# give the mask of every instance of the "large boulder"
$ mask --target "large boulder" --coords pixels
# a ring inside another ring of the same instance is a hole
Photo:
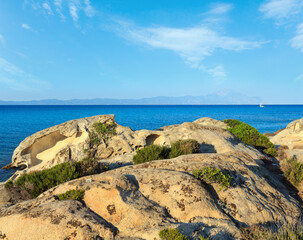
[[[116,233],[116,239],[153,239],[158,236],[160,230],[166,228],[178,228],[190,236],[209,236],[213,239],[241,239],[241,233],[240,228],[256,224],[264,225],[268,224],[295,223],[301,220],[301,210],[299,202],[293,198],[285,187],[274,174],[269,172],[261,161],[255,160],[247,154],[240,151],[221,154],[215,153],[187,155],[168,160],[160,160],[137,165],[127,166],[95,175],[85,177],[62,184],[42,194],[36,199],[16,204],[11,206],[3,205],[0,209],[0,230],[10,239],[25,239],[30,233],[31,239],[41,239],[51,235],[51,239],[98,239],[85,237],[90,236],[99,236],[105,239],[112,239]],[[209,184],[197,179],[192,175],[191,171],[206,167],[217,168],[227,172],[233,179],[230,187],[222,189],[218,183]],[[82,204],[72,200],[60,202],[54,196],[76,189],[85,191]],[[21,235],[16,230],[16,226],[28,226]]]
[[[298,161],[303,163],[303,117],[302,119],[296,120],[288,124],[286,128],[280,131],[274,136],[270,139],[274,144],[278,146],[278,152],[281,159],[282,160],[293,158],[294,158]]]

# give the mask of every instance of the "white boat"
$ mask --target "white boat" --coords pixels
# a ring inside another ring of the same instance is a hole
[[[262,109],[264,107],[261,103],[260,106]]]

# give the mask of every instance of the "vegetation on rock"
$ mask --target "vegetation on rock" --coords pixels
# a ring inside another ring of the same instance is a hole
[[[137,150],[136,155],[134,155],[133,160],[134,164],[138,164],[151,161],[153,160],[166,159],[169,157],[170,148],[164,146],[160,146],[152,144],[141,149]]]
[[[89,159],[83,159],[82,161],[76,162],[68,162],[57,165],[49,169],[44,170],[21,175],[13,184],[22,188],[28,192],[32,197],[36,197],[45,191],[58,185],[71,180],[88,175],[100,173],[109,170],[107,166],[96,161]]]
[[[6,182],[5,185],[6,188],[12,188],[13,186],[14,185],[12,180],[10,180]]]
[[[226,129],[232,133],[244,143],[255,147],[260,150],[264,153],[270,156],[276,156],[277,152],[274,144],[270,142],[269,138],[263,135],[255,128],[245,123],[238,120],[231,119],[223,120],[223,122],[227,124],[228,128]]]
[[[206,167],[199,170],[194,170],[193,172],[193,176],[194,174],[195,178],[199,179],[207,183],[207,184],[216,183],[221,185],[221,189],[226,188],[228,188],[231,184],[232,178],[228,173],[224,172],[221,169]]]
[[[188,139],[184,140],[180,140],[171,144],[171,150],[169,154],[169,158],[174,158],[183,155],[195,153],[199,153],[200,149],[199,144],[196,140],[191,139]]]
[[[302,240],[303,238],[303,230],[302,226],[296,225],[287,224],[282,226],[276,231],[271,230],[261,226],[255,225],[245,228],[241,228],[242,234],[243,239],[248,240]]]
[[[292,158],[288,160],[283,164],[282,165],[282,169],[287,180],[295,186],[298,187],[303,180],[303,164],[299,162]]]
[[[96,134],[101,137],[101,138],[106,140],[110,136],[116,135],[116,124],[117,123],[113,122],[106,123],[97,122],[93,124],[93,128]]]
[[[144,148],[137,150],[136,154],[133,158],[133,162],[136,164],[147,162],[155,160],[174,158],[183,155],[195,153],[198,153],[200,149],[199,150],[199,145],[197,141],[192,139],[187,139],[185,140],[178,140],[178,141],[171,144],[171,148],[165,146],[161,146],[152,144],[153,145],[145,146]]]
[[[178,229],[166,228],[168,229],[164,229],[159,232],[159,236],[161,240],[189,240],[189,238],[182,234],[180,232]]]
[[[57,195],[58,199],[61,200],[70,200],[68,199],[80,201],[83,199],[84,193],[86,191],[82,190],[72,190],[68,191],[62,194]]]

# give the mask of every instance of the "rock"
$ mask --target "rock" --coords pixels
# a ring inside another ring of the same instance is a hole
[[[194,139],[198,141],[200,145],[200,151],[206,153],[223,153],[231,151],[241,151],[246,153],[256,159],[261,159],[265,157],[254,148],[246,145],[241,142],[236,138],[229,131],[225,130],[226,124],[220,121],[208,118],[202,118],[192,122],[188,122],[178,125],[167,126],[154,131],[145,130],[133,131],[128,127],[123,127],[116,123],[116,134],[105,139],[101,139],[98,143],[91,144],[90,139],[90,134],[94,131],[93,124],[97,122],[105,123],[108,122],[115,122],[114,115],[102,115],[69,121],[38,132],[26,138],[16,149],[13,154],[11,166],[20,168],[11,179],[15,179],[23,173],[26,173],[50,168],[58,164],[72,160],[79,161],[88,156],[97,160],[112,159],[117,156],[127,156],[120,158],[124,165],[133,164],[128,154],[134,154],[136,150],[150,144],[165,145],[170,145],[171,143],[181,139]]]
[[[271,140],[274,144],[278,145],[281,154],[279,155],[281,160],[289,158],[294,158],[299,161],[303,163],[303,117],[302,119],[296,120],[292,122],[283,130],[279,132],[273,137],[272,136]]]
[[[113,226],[84,206],[80,202],[71,200],[63,201],[58,201],[53,197],[48,198],[38,199],[23,202],[12,206],[5,206],[0,209],[0,230],[9,240],[14,239],[23,240],[58,239],[114,239],[114,237],[117,233],[117,229]],[[22,225],[22,231],[20,228]]]
[[[43,193],[35,199],[20,202],[11,199],[12,193],[0,185],[0,234],[8,239],[46,239],[153,239],[158,236],[159,231],[165,228],[177,228],[190,237],[204,236],[213,239],[241,239],[241,228],[253,225],[284,224],[295,224],[301,221],[302,215],[300,204],[283,184],[275,172],[267,169],[270,160],[256,149],[241,142],[230,133],[220,121],[204,118],[178,125],[166,126],[154,131],[143,130],[133,131],[129,128],[117,125],[115,135],[92,145],[89,141],[93,123],[97,121],[114,121],[113,116],[98,116],[90,118],[75,120],[42,131],[24,140],[15,151],[12,166],[26,166],[19,174],[27,171],[38,170],[53,166],[62,161],[79,160],[84,156],[83,148],[91,145],[89,152],[97,161],[109,164],[110,171],[73,180],[59,185]],[[150,144],[168,145],[180,139],[194,139],[199,141],[201,153],[181,156],[173,159],[153,161],[132,166],[132,158],[136,150]],[[191,172],[205,167],[218,168],[232,176],[231,186],[224,189],[217,183],[208,184],[195,178]],[[83,202],[72,200],[59,201],[56,196],[71,190],[84,190]],[[48,139],[49,143],[38,149],[37,145],[41,139]],[[54,146],[62,146],[54,152]],[[37,155],[41,162],[34,161]],[[18,227],[22,225],[22,232]],[[81,135],[77,141],[77,135]]]

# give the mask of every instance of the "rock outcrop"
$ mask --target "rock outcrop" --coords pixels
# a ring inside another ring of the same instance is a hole
[[[39,239],[157,239],[159,231],[165,228],[178,228],[186,235],[198,240],[199,235],[213,239],[241,239],[241,228],[253,225],[270,225],[287,223],[294,224],[302,220],[302,212],[300,202],[294,198],[275,173],[270,171],[266,167],[270,159],[252,147],[244,144],[227,131],[225,123],[204,117],[192,123],[188,122],[178,125],[167,126],[154,131],[145,130],[133,131],[129,128],[117,125],[115,134],[106,140],[94,145],[91,151],[97,161],[107,162],[111,166],[111,170],[98,174],[84,177],[61,184],[43,193],[38,198],[12,204],[0,204],[0,235],[5,239]],[[173,159],[161,160],[135,165],[131,165],[133,155],[136,149],[152,144],[169,145],[178,139],[194,139],[199,142],[201,153],[181,156]],[[53,131],[43,130],[48,135],[57,132],[66,137],[56,142],[53,146],[59,145],[70,136],[76,136],[80,131],[88,137],[74,144],[66,145],[70,148],[80,147],[78,157],[76,149],[72,151],[68,158],[77,160],[83,156],[81,150],[89,145],[89,137],[92,125],[96,121],[114,121],[113,116],[99,116],[80,120],[76,120],[54,127]],[[35,137],[31,136],[16,149],[13,160],[14,166],[26,166],[19,174],[32,169],[43,169],[46,165],[43,161],[47,162],[47,167],[61,161],[44,157],[35,165],[30,157],[41,153],[37,151],[27,157],[21,154],[26,149],[33,149],[32,145],[44,137],[41,132]],[[221,169],[232,177],[231,185],[224,189],[217,183],[207,183],[194,177],[193,170],[198,170],[206,167]],[[72,200],[59,201],[57,196],[70,190],[84,190],[83,202]],[[64,130],[64,126],[72,126],[68,133]],[[45,147],[42,153],[49,150]],[[19,232],[19,225],[23,230]],[[107,155],[108,150],[112,153]]]
[[[288,124],[286,128],[280,131],[274,136],[269,139],[274,143],[274,144],[278,146],[278,152],[281,159],[282,160],[293,158],[294,158],[298,161],[303,163],[303,117],[302,119],[296,120]]]

